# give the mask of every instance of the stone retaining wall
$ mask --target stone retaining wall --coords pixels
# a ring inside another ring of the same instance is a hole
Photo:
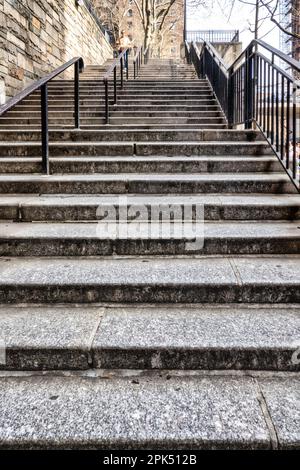
[[[39,78],[75,56],[83,56],[86,64],[102,64],[108,58],[112,57],[112,50],[99,27],[87,9],[85,5],[78,6],[76,0],[0,0],[0,104],[10,97],[14,95],[26,86],[33,80]]]

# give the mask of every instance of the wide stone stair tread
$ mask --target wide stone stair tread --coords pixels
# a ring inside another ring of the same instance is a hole
[[[297,423],[299,410],[296,391],[300,382],[294,375],[280,376],[264,374],[257,377],[220,375],[201,375],[194,377],[183,377],[170,374],[161,377],[154,374],[150,377],[136,375],[120,378],[105,374],[101,377],[78,376],[60,377],[43,376],[15,377],[4,377],[0,379],[0,413],[5,415],[6,419],[0,430],[1,448],[45,448],[108,449],[269,449],[273,447],[287,449],[299,447],[299,430]],[[262,402],[266,403],[269,418],[265,414]],[[268,424],[272,420],[273,430]]]
[[[95,256],[122,255],[134,256],[147,255],[186,255],[190,253],[215,255],[222,254],[296,254],[300,253],[300,221],[290,222],[265,223],[261,222],[206,222],[204,226],[196,225],[189,222],[182,223],[181,219],[175,219],[174,224],[169,222],[147,221],[134,220],[120,228],[112,219],[103,221],[99,220],[92,223],[38,223],[0,223],[0,256],[34,256]],[[142,208],[131,206],[132,218]],[[178,206],[178,213],[183,214]],[[203,240],[199,238],[200,242],[196,242],[201,235]]]
[[[235,305],[215,306],[184,306],[152,307],[147,306],[99,307],[90,305],[74,306],[56,306],[44,305],[43,307],[35,306],[0,306],[0,327],[6,342],[6,366],[0,365],[1,370],[23,370],[116,369],[228,370],[269,370],[292,371],[299,370],[299,364],[293,359],[300,340],[300,308],[295,305],[277,306],[267,305],[259,306]]]
[[[117,303],[233,303],[298,303],[300,299],[300,267],[299,256],[280,256],[222,257],[211,256],[195,258],[187,257],[149,258],[145,257],[105,259],[81,258],[68,259],[26,258],[0,258],[1,277],[0,281],[3,303],[43,302],[84,303],[112,302]]]
[[[41,195],[6,194],[1,196],[0,203],[1,218],[26,221],[39,220],[91,220],[97,220],[96,212],[99,207],[101,211],[110,206],[117,206],[121,201],[129,206],[144,206],[149,210],[152,205],[156,206],[165,204],[181,208],[186,204],[190,205],[195,204],[204,205],[205,213],[205,220],[296,220],[300,219],[300,199],[298,195],[276,194],[227,194],[222,193],[216,194],[165,195],[155,194],[146,195],[138,194],[132,194],[126,195],[126,202],[124,202],[125,195],[86,195],[73,194],[63,195],[59,194]],[[141,218],[145,219],[142,213]]]

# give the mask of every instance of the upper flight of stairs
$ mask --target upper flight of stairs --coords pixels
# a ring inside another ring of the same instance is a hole
[[[147,65],[142,67],[138,80],[133,80],[132,74],[133,66],[131,62],[129,79],[118,93],[118,106],[111,106],[112,114],[110,124],[117,127],[121,125],[130,128],[145,128],[161,126],[174,128],[225,128],[224,116],[213,94],[210,86],[206,80],[195,80],[196,75],[192,67],[170,61],[165,61],[157,66],[157,61],[151,59]],[[97,67],[88,66],[80,76],[81,127],[88,129],[98,129],[104,127],[104,91],[103,76],[111,61],[108,61],[105,66]],[[72,128],[74,124],[74,85],[72,81],[56,80],[49,83],[49,128]],[[0,129],[35,128],[40,125],[40,92],[37,91],[13,109],[0,119]],[[110,99],[112,104],[113,96],[113,85],[110,81]],[[118,67],[118,77],[120,72]]]
[[[51,83],[50,175],[42,175],[37,95],[27,99],[0,121],[0,416],[6,416],[0,428],[0,448],[243,449],[298,448],[300,443],[299,425],[300,269],[300,197],[265,140],[258,131],[229,130],[208,82],[197,78],[191,67],[170,61],[151,60],[142,69],[138,80],[126,82],[108,127],[103,125],[103,67],[89,66],[82,75],[83,129],[72,130],[71,82],[63,81]],[[191,226],[183,236],[171,236],[167,222],[159,225],[160,213],[167,207],[175,221],[182,220],[187,206],[191,208],[195,220],[198,207],[204,209],[204,244],[197,243]],[[108,232],[122,207],[131,220],[138,221],[139,233],[111,237]],[[149,239],[149,223],[156,221]],[[4,342],[7,348],[5,362],[2,352]]]

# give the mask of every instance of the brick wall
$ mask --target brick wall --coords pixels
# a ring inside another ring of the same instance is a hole
[[[84,5],[76,6],[76,0],[0,0],[0,102],[14,95],[26,86],[33,80],[42,76],[75,56],[83,56],[86,65],[91,64],[102,64],[108,58],[112,57],[112,50],[96,22]]]

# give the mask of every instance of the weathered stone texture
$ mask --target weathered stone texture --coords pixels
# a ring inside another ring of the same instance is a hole
[[[76,6],[75,0],[52,0],[48,1],[40,0],[0,0],[0,104],[7,98],[13,96],[27,85],[31,80],[36,79],[74,57],[83,56],[86,64],[102,64],[107,58],[112,56],[112,50],[99,27],[85,6]]]

